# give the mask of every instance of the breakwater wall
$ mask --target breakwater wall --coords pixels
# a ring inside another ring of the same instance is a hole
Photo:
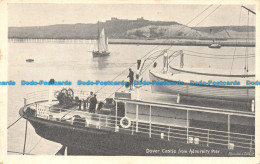
[[[146,39],[148,40],[142,39],[110,39],[108,44],[124,44],[145,45],[171,45],[192,46],[208,46],[212,44],[212,40],[206,40],[176,39],[175,40],[171,39],[167,40],[163,39]],[[8,41],[12,43],[45,43],[66,44],[93,44],[97,41],[93,40],[79,39],[29,39],[13,38],[9,38]],[[230,46],[235,47],[233,46],[244,47],[255,47],[255,41],[253,40],[248,41],[244,40],[237,40],[233,39],[231,40],[227,40],[215,41],[215,43],[218,43],[222,45],[220,46]]]

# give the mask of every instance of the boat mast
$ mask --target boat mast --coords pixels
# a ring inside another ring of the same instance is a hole
[[[98,52],[99,50],[99,43],[100,45],[99,41],[100,43],[99,38],[100,38],[99,34],[100,36],[99,31],[99,20],[98,22],[98,39],[97,37],[98,43]]]
[[[106,45],[106,51],[108,51],[108,37],[105,37],[106,41],[105,39]]]

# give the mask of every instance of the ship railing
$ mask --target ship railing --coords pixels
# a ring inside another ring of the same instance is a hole
[[[90,95],[91,90],[76,90],[78,89],[74,90],[76,89],[72,90],[74,91],[74,97],[76,97],[76,96],[80,98],[81,99],[87,99]],[[106,93],[99,91],[101,92],[95,93],[97,94],[97,98],[100,102],[101,101],[105,100],[105,98],[109,97],[115,93],[113,92],[104,92]]]
[[[26,96],[26,98],[24,98],[24,104],[29,104],[36,103],[42,101],[48,100],[50,98],[49,95],[49,90],[40,90],[42,91],[37,91],[29,93]],[[79,97],[79,99],[87,99],[89,97],[91,90],[78,90],[74,89],[74,97]],[[98,99],[102,101],[106,99],[105,98],[109,97],[112,93],[113,92],[109,92],[103,93],[104,92],[99,92],[97,96]],[[58,99],[55,97],[55,93],[61,90],[52,90],[51,96],[52,101]]]
[[[37,91],[29,93],[26,95],[26,98],[24,98],[24,104],[29,104],[36,103],[41,101],[48,100],[49,96],[49,91],[47,90],[40,90],[42,91]]]
[[[216,130],[199,128],[193,127],[189,127],[187,131],[187,126],[181,126],[169,124],[165,124],[157,122],[151,122],[143,120],[129,119],[131,121],[131,125],[128,127],[122,127],[121,121],[124,117],[94,113],[90,113],[86,111],[81,111],[77,110],[56,108],[37,104],[38,108],[44,109],[48,109],[50,111],[54,110],[65,115],[69,112],[69,118],[64,119],[60,118],[55,118],[55,113],[43,118],[53,121],[57,121],[60,122],[67,123],[74,126],[89,127],[93,127],[99,129],[108,129],[106,130],[133,135],[139,135],[150,138],[162,139],[165,140],[190,144],[201,145],[212,147],[218,147],[227,148],[231,150],[240,150],[252,152],[255,150],[255,139],[254,135],[221,131]],[[76,117],[73,116],[80,116]]]
[[[78,115],[85,119],[84,126],[85,127],[93,125],[99,128],[104,128],[104,127],[116,132],[123,133],[127,132],[131,135],[143,135],[150,138],[165,139],[169,141],[182,142],[190,144],[198,144],[211,147],[222,147],[230,149],[234,149],[245,150],[251,152],[255,150],[255,136],[253,135],[233,132],[222,131],[210,129],[205,129],[196,127],[175,125],[176,124],[165,124],[157,122],[137,119],[130,119],[132,125],[124,129],[121,125],[120,122],[123,117],[118,116],[116,112],[112,115],[96,114],[85,111],[74,110],[70,109],[65,109],[42,104],[40,103],[48,100],[49,90],[43,90],[27,94],[27,98],[25,98],[25,104],[31,104],[42,113],[45,111],[58,111],[58,113],[53,113],[46,117],[41,118],[52,120],[52,121],[67,122],[69,121],[71,125],[82,125],[82,121],[78,121],[81,119],[76,119],[72,117],[68,119],[55,118],[55,114],[68,114],[73,116]],[[87,95],[88,91],[75,91],[75,96],[80,95]],[[36,116],[40,118],[40,114],[36,112]]]

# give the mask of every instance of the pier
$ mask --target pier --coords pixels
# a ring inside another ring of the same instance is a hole
[[[124,44],[145,45],[170,45],[191,46],[208,46],[212,44],[212,40],[201,40],[181,39],[167,39],[169,40],[161,39],[110,39],[108,44]],[[24,38],[10,38],[9,37],[8,42],[13,43],[44,43],[65,44],[92,44],[96,41],[95,40],[85,39],[51,39],[53,38],[48,39]],[[222,45],[220,46],[235,47],[255,47],[255,42],[256,41],[252,40],[248,42],[244,40],[238,40],[232,39],[234,40],[221,40],[217,41]]]

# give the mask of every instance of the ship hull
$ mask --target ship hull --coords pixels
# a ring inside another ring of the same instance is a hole
[[[255,88],[251,86],[232,87],[230,86],[218,86],[210,85],[212,86],[206,85],[191,85],[187,83],[182,84],[184,85],[152,85],[152,91],[155,92],[173,94],[177,95],[178,94],[185,96],[189,96],[207,98],[226,100],[234,100],[249,101],[254,99],[255,97]],[[155,73],[150,72],[150,79],[151,81],[162,82],[178,82],[179,80],[180,79],[172,80],[161,78],[160,76],[153,74]]]
[[[29,62],[34,62],[34,59],[26,59],[26,62],[31,63]]]
[[[148,138],[136,135],[128,135],[111,131],[106,131],[101,129],[88,127],[79,127],[71,125],[66,125],[59,122],[52,121],[39,118],[32,116],[26,116],[21,108],[20,114],[31,123],[35,130],[38,135],[48,140],[59,143],[67,147],[67,155],[105,155],[110,156],[114,155],[135,156],[232,156],[229,150],[221,147],[219,148],[211,148],[206,146],[169,141],[162,139]],[[246,154],[242,156],[249,156]]]
[[[40,136],[48,140],[52,141],[57,142],[68,147],[68,155],[114,155],[155,156],[208,156],[228,156],[228,150],[215,149],[213,150],[220,152],[215,154],[197,154],[183,153],[177,152],[180,150],[186,151],[193,150],[206,150],[211,151],[212,148],[195,145],[184,144],[165,141],[166,140],[149,139],[142,137],[126,135],[114,132],[107,132],[107,131],[90,128],[77,128],[68,126],[64,126],[53,123],[41,122],[43,121],[30,120],[30,122],[35,129],[36,133]]]
[[[207,47],[215,49],[220,49],[221,48],[220,44],[219,46],[213,46],[211,45]]]
[[[209,69],[205,68],[192,68],[193,70],[185,68],[184,69],[182,68],[178,68],[171,66],[169,66],[170,72],[174,74],[183,73],[195,74],[199,75],[210,76],[227,77],[234,78],[253,78],[256,76],[253,74],[246,74],[248,75],[242,74],[231,74],[231,75],[226,73],[222,73],[224,71],[222,70],[215,70],[215,72],[211,72],[209,71],[210,67]],[[221,73],[219,73],[220,71]],[[205,72],[202,72],[203,71]]]
[[[105,51],[100,52],[98,51],[93,51],[92,53],[94,57],[108,56],[110,53],[111,52]]]
[[[212,48],[218,49],[221,48],[221,45],[219,44],[212,44],[207,47]]]

